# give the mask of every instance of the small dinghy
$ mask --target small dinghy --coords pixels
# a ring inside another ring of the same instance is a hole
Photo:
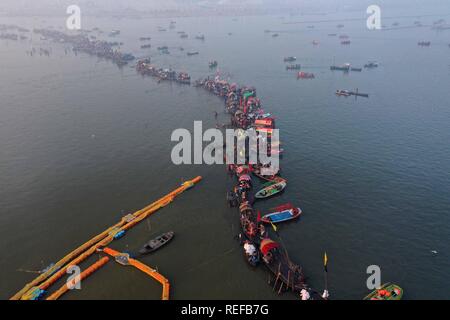
[[[291,204],[290,203],[283,205],[273,209],[275,211],[271,213],[264,215],[261,219],[262,222],[267,223],[274,223],[274,224],[291,220],[298,218],[301,215],[302,211],[299,207],[295,207]]]
[[[147,243],[139,250],[139,254],[143,255],[151,253],[157,250],[161,247],[166,244],[174,237],[174,233],[173,231],[169,231],[169,232],[163,234],[151,240]]]
[[[403,295],[403,289],[397,285],[389,283],[383,284],[380,288],[375,290],[365,297],[364,300],[401,300]]]
[[[255,194],[255,198],[259,199],[263,199],[268,198],[277,194],[283,191],[287,184],[285,180],[282,180],[274,182],[270,182],[264,185],[264,188],[259,191]]]

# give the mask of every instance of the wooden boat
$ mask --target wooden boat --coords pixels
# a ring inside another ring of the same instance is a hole
[[[187,52],[188,57],[189,56],[197,55],[200,53],[198,52]]]
[[[144,255],[142,254],[147,254],[153,252],[157,250],[161,247],[169,242],[174,237],[174,233],[173,231],[169,231],[169,232],[163,234],[153,239],[148,242],[139,250],[139,254]]]
[[[284,190],[287,184],[285,180],[281,180],[279,181],[273,181],[268,183],[264,185],[264,188],[259,191],[255,194],[255,198],[258,199],[263,199],[268,198],[277,194]]]
[[[291,204],[289,203],[284,205],[283,205],[273,209],[277,211],[264,215],[261,219],[262,222],[267,223],[274,223],[274,224],[283,222],[295,219],[301,216],[302,211],[299,207],[295,207]]]
[[[365,297],[363,300],[401,300],[403,295],[403,289],[397,285],[389,283],[383,284],[380,288],[375,290]]]
[[[268,238],[261,240],[260,247],[260,251],[262,256],[262,260],[268,269],[271,271],[275,278],[274,291],[276,288],[280,281],[281,283],[279,291],[280,293],[284,286],[286,290],[300,291],[302,289],[307,288],[301,267],[290,260],[284,248],[278,243]]]

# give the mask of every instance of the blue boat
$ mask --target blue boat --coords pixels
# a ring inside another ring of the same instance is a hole
[[[277,211],[264,215],[261,219],[261,221],[265,223],[274,223],[274,224],[291,220],[298,218],[301,215],[302,211],[300,208],[292,206],[291,204],[287,204],[273,209]]]

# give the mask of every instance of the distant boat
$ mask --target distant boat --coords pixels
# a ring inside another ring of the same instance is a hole
[[[369,68],[367,69],[376,68],[380,65],[378,63],[374,61],[371,61],[364,65],[364,68]]]
[[[349,91],[347,90],[336,90],[336,93],[334,93],[338,96],[343,96],[347,97],[351,95]]]
[[[290,65],[286,66],[286,70],[299,70],[301,69],[301,65],[299,64],[293,64],[295,65]]]
[[[205,36],[203,35],[199,35],[194,38],[200,40],[205,40]]]
[[[299,72],[297,76],[298,79],[314,79],[315,77],[316,76],[312,73],[303,72]]]
[[[277,33],[275,33],[271,36],[274,37],[278,37],[280,35]]]
[[[284,62],[293,62],[297,60],[298,59],[294,56],[288,56],[290,57],[285,57],[284,60]]]
[[[120,34],[120,30],[114,30],[110,32],[109,35],[110,36],[116,36]]]
[[[197,52],[187,52],[188,57],[189,56],[197,55],[200,53],[196,51]]]
[[[424,46],[427,47],[431,45],[431,42],[429,41],[422,41],[418,42],[419,47],[420,46]]]
[[[334,71],[338,70],[336,71],[343,71],[347,72],[351,70],[350,69],[351,65],[348,63],[345,64],[341,66],[332,66],[331,65],[330,70]]]

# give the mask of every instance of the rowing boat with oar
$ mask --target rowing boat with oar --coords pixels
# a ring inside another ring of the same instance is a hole
[[[274,224],[283,222],[295,219],[301,216],[302,211],[299,207],[295,207],[291,204],[289,203],[284,205],[274,208],[275,212],[269,213],[265,215],[261,218],[261,221],[265,223],[274,223]]]
[[[255,194],[255,198],[258,199],[263,199],[268,198],[277,194],[284,190],[287,184],[286,181],[282,179],[278,181],[272,181],[267,183],[263,185],[265,187],[259,191]]]

